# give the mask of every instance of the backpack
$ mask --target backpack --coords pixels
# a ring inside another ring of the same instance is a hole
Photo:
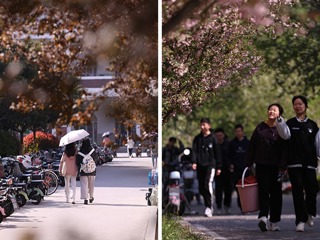
[[[82,156],[83,156],[82,165],[81,163],[80,171],[83,171],[85,173],[93,173],[96,169],[96,165],[94,160],[91,155],[94,151],[94,149],[92,149],[88,154],[84,154],[80,152],[78,154]]]

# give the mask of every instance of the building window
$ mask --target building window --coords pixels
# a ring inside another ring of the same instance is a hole
[[[97,68],[96,64],[92,64],[87,66],[86,67],[84,71],[84,76],[96,76],[97,74]]]

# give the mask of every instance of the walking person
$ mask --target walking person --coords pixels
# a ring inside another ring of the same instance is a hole
[[[222,201],[224,206],[225,212],[226,214],[230,214],[230,210],[232,197],[232,188],[233,190],[232,176],[230,170],[229,148],[229,142],[227,138],[223,128],[218,128],[214,130],[214,133],[221,150],[222,160],[221,167],[221,171],[220,175],[216,175],[214,178],[215,182],[215,198],[217,209],[217,214],[222,214]]]
[[[230,171],[232,175],[233,183],[233,189],[235,188],[236,189],[237,197],[237,203],[239,208],[242,209],[241,206],[240,198],[238,190],[235,186],[241,178],[243,172],[245,168],[245,161],[247,150],[249,146],[249,141],[245,135],[244,134],[244,129],[242,125],[238,124],[234,127],[234,131],[235,135],[234,139],[230,141],[229,145],[229,149],[230,167]]]
[[[305,222],[309,227],[314,227],[314,217],[316,216],[317,208],[316,200],[318,189],[318,184],[316,176],[316,170],[318,163],[317,155],[319,156],[320,143],[319,138],[319,129],[316,123],[307,117],[306,112],[308,107],[308,103],[306,97],[300,95],[292,97],[292,101],[293,109],[296,115],[296,116],[290,119],[286,123],[282,117],[280,117],[277,122],[277,127],[281,137],[289,140],[288,153],[288,172],[290,181],[292,185],[292,192],[295,214],[296,232],[303,232],[305,227]]]
[[[60,161],[59,169],[60,175],[62,171],[62,163],[64,162],[66,169],[66,173],[64,177],[65,184],[65,188],[66,202],[69,203],[70,199],[70,186],[72,190],[72,195],[71,200],[72,198],[72,204],[75,204],[76,190],[76,179],[78,172],[78,168],[76,162],[76,153],[77,155],[75,143],[70,143],[65,146],[65,149]]]
[[[221,161],[221,153],[219,144],[217,144],[216,139],[213,132],[211,132],[211,126],[209,118],[204,118],[200,120],[200,126],[201,132],[195,137],[193,141],[192,154],[193,169],[197,169],[197,174],[199,185],[199,193],[203,196],[206,209],[205,210],[205,215],[208,217],[212,217],[213,213],[212,201],[213,197],[213,181],[215,174],[219,175],[221,171],[220,169]]]
[[[132,137],[129,136],[128,138],[127,147],[128,145],[129,158],[131,158],[133,153],[133,150],[135,142],[133,141]]]
[[[156,133],[154,137],[153,135],[151,142],[152,141],[151,155],[152,161],[152,165],[155,169],[157,167],[158,155],[158,137]]]
[[[85,138],[82,142],[82,144],[76,157],[77,167],[78,165],[80,175],[81,193],[81,199],[85,200],[84,201],[84,204],[88,204],[88,199],[91,204],[94,200],[94,188],[96,173],[95,164],[90,171],[90,168],[89,170],[84,168],[84,161],[86,157],[84,156],[92,157],[93,163],[96,156],[97,158],[94,148],[92,148],[89,138]]]
[[[282,202],[282,185],[278,178],[279,174],[285,171],[286,156],[285,141],[280,136],[276,127],[276,119],[283,114],[283,109],[281,105],[277,103],[270,104],[267,112],[268,116],[267,120],[260,123],[255,129],[252,135],[247,153],[246,164],[249,168],[255,163],[255,169],[258,186],[260,211],[258,216],[259,220],[258,226],[263,232],[268,230],[273,231],[279,231],[280,229],[276,224],[281,220]],[[269,213],[271,218],[268,220]]]

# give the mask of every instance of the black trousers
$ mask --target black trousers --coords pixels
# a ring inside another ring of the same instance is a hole
[[[309,213],[311,215],[316,217],[317,207],[316,201],[318,189],[318,184],[316,176],[316,170],[306,168],[299,167],[295,168],[288,168],[288,172],[290,181],[292,185],[292,190],[293,200],[296,218],[296,225],[300,222],[307,222]]]
[[[281,221],[282,201],[282,183],[277,181],[278,173],[278,167],[258,164],[256,166],[256,175],[258,184],[259,196],[259,208],[260,206],[259,218],[264,216],[268,218],[269,213],[270,211],[270,222],[275,223]]]
[[[223,170],[222,170],[220,175],[218,176],[216,175],[214,179],[215,179],[215,201],[218,209],[221,209],[222,207],[222,200],[225,207],[230,207],[231,205],[231,200],[233,188],[233,184],[232,177],[230,173],[227,169]]]
[[[129,148],[129,156],[132,156],[133,152],[133,148]]]
[[[204,199],[204,203],[206,207],[211,208],[212,206],[213,184],[212,186],[215,172],[215,170],[213,167],[209,166],[199,166],[198,164],[197,169],[197,176],[199,184],[199,191],[201,195],[202,195]]]

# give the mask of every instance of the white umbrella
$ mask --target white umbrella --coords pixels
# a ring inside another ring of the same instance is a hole
[[[70,143],[72,143],[80,140],[88,136],[89,134],[88,132],[83,129],[79,129],[81,130],[75,130],[71,131],[62,137],[60,140],[59,146],[64,146]]]
[[[109,136],[113,134],[112,132],[106,131],[108,132],[104,132],[102,135],[102,137]]]

